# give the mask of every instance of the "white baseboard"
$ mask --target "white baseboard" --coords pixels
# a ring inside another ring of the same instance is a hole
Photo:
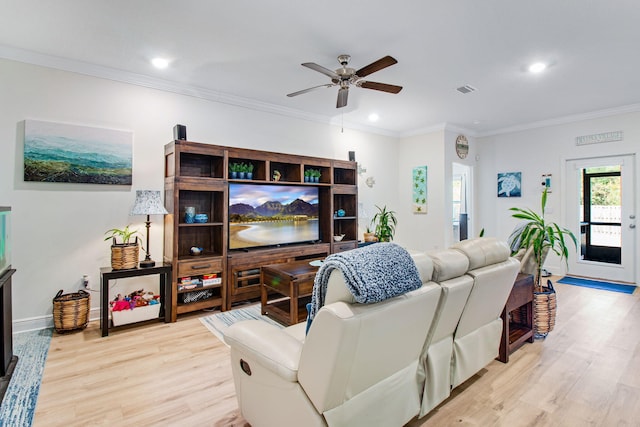
[[[41,316],[23,319],[13,320],[13,333],[19,333],[50,328],[54,327],[52,315],[48,315],[44,316]],[[91,308],[89,316],[90,321],[100,320],[100,307],[96,308]]]

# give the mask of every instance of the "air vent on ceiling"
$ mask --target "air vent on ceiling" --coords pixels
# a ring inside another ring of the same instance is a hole
[[[467,94],[476,91],[477,89],[472,86],[468,85],[463,85],[465,86],[458,87],[456,90],[461,93],[463,94]]]

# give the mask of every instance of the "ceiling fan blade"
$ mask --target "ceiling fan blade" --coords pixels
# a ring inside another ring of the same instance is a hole
[[[356,75],[359,77],[364,77],[368,75],[390,66],[396,64],[397,60],[390,56],[386,56],[356,71]]]
[[[335,85],[333,84],[325,84],[317,86],[316,86],[288,94],[287,95],[288,97],[292,97],[307,93],[316,89],[324,87],[331,87]]]
[[[395,94],[399,93],[403,87],[394,85],[375,82],[365,81],[360,83],[357,85],[363,88],[376,90]]]
[[[348,88],[340,88],[338,94],[336,108],[341,108],[346,106],[347,105],[348,93]]]
[[[330,77],[334,79],[340,80],[340,76],[333,71],[319,65],[315,63],[310,62],[308,63],[302,63],[301,65],[311,69],[317,71]]]

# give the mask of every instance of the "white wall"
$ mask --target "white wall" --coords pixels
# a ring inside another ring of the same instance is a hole
[[[348,151],[355,151],[357,160],[368,169],[359,182],[361,203],[373,212],[373,204],[397,205],[397,141],[393,138],[345,129],[343,134],[338,127],[136,86],[12,61],[0,59],[0,205],[12,205],[13,267],[18,270],[13,279],[13,318],[16,331],[49,325],[53,298],[59,289],[70,292],[80,289],[82,274],[90,274],[94,288],[99,289],[99,268],[110,264],[110,245],[103,240],[105,230],[130,224],[143,231],[143,217],[129,217],[129,211],[134,201],[136,189],[163,189],[163,146],[172,139],[172,127],[178,123],[186,125],[188,139],[200,142],[330,158],[348,159]],[[24,182],[22,176],[22,121],[29,119],[134,131],[133,186],[37,183]],[[156,260],[162,260],[162,218],[152,218],[151,255]],[[371,190],[363,182],[365,176],[375,176],[376,184]],[[93,292],[92,308],[98,307],[99,293]]]
[[[466,134],[469,144],[469,153],[465,159],[458,158],[455,149],[455,141],[458,135],[465,132],[445,125],[442,130],[434,131],[426,134],[403,138],[399,145],[398,182],[398,191],[399,201],[397,207],[399,225],[396,241],[404,246],[417,250],[427,251],[449,247],[454,242],[452,214],[452,189],[453,163],[469,166],[471,170],[470,185],[474,185],[473,171],[477,163],[475,159],[478,152],[476,139]],[[412,194],[412,168],[427,165],[428,197],[427,214],[416,214],[412,212],[411,198]],[[480,228],[475,221],[470,229]],[[470,215],[470,220],[474,222],[474,217]]]
[[[409,248],[422,251],[443,248],[446,243],[447,230],[443,228],[443,224],[448,220],[450,208],[445,207],[446,192],[444,186],[445,163],[444,142],[444,130],[422,135],[404,138],[399,145],[399,160],[397,169],[398,183],[397,193],[399,197],[397,204],[388,206],[397,212],[398,225],[395,241]],[[427,214],[412,213],[412,171],[414,167],[427,165]]]
[[[566,159],[573,159],[638,153],[640,146],[640,113],[630,113],[529,130],[481,138],[478,139],[479,154],[476,206],[480,217],[479,222],[487,231],[487,235],[493,235],[506,239],[517,222],[510,214],[509,208],[514,206],[530,208],[540,213],[541,174],[552,173],[552,192],[549,196],[547,206],[549,211],[546,218],[565,227],[563,199],[565,193],[563,178]],[[497,198],[497,172],[522,171],[522,198]],[[577,146],[575,141],[577,136],[596,134],[612,131],[624,131],[624,141]],[[564,274],[564,263],[560,263],[557,257],[550,257],[544,267],[558,274]],[[639,187],[638,160],[636,155],[636,175],[635,182],[636,194]],[[640,248],[640,241],[636,232],[635,243],[636,248]],[[636,213],[638,200],[636,195]]]

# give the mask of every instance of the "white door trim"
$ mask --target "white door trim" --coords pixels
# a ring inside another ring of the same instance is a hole
[[[635,230],[630,228],[631,224],[637,222],[629,216],[635,215],[637,202],[635,194],[636,179],[635,175],[636,157],[634,153],[616,155],[580,158],[565,158],[563,164],[565,202],[563,206],[565,224],[576,236],[580,244],[580,228],[577,219],[578,208],[576,202],[579,196],[579,181],[574,171],[579,167],[618,164],[622,164],[622,180],[623,186],[622,203],[623,207],[622,218],[622,265],[617,265],[591,261],[580,260],[578,252],[570,252],[568,273],[580,276],[630,283],[636,283],[637,268],[635,264],[637,250],[636,243],[637,236]]]

